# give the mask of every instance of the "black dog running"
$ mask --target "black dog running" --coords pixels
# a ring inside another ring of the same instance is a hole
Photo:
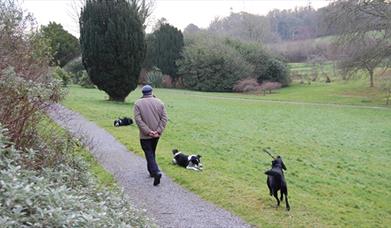
[[[272,162],[272,168],[264,173],[268,175],[267,180],[267,185],[269,189],[270,195],[272,195],[276,198],[278,207],[280,204],[280,200],[283,201],[283,196],[285,195],[286,208],[289,212],[290,206],[288,202],[288,193],[287,184],[284,175],[283,170],[287,170],[285,165],[280,156],[277,156]],[[277,194],[280,189],[280,193],[281,195],[279,200],[278,198],[278,194]]]

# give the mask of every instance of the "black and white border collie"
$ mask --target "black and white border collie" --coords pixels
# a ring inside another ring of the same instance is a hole
[[[178,165],[187,169],[191,169],[197,171],[202,171],[202,165],[200,160],[201,156],[199,155],[186,155],[176,149],[173,149],[172,151],[174,156],[172,161],[174,165],[175,164]]]
[[[115,127],[126,126],[130,125],[134,122],[133,121],[131,118],[127,117],[122,117],[124,118],[119,118],[115,120],[114,121],[114,125]]]

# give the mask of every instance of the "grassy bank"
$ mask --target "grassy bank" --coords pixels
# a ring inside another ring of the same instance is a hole
[[[158,161],[164,172],[179,183],[202,197],[227,209],[240,216],[250,223],[259,226],[385,226],[391,223],[391,208],[388,203],[391,199],[390,189],[391,169],[387,164],[391,161],[391,109],[364,107],[371,105],[382,106],[376,90],[373,96],[361,95],[362,81],[350,84],[314,85],[310,87],[302,85],[295,85],[270,96],[265,96],[194,92],[178,90],[158,89],[154,93],[165,102],[170,119],[167,129],[158,147]],[[136,126],[113,128],[113,120],[120,116],[133,116],[132,112],[133,102],[140,96],[140,91],[136,89],[127,99],[125,103],[108,102],[105,93],[94,89],[83,89],[79,87],[71,87],[70,92],[64,103],[67,107],[79,112],[108,131],[131,150],[142,155],[138,139],[138,130]],[[261,151],[265,147],[270,147],[282,155],[288,169],[286,173],[292,210],[288,213],[282,208],[274,209],[275,200],[269,197],[265,182],[266,176],[262,173],[270,167],[270,158]],[[203,156],[204,171],[200,173],[190,171],[171,165],[171,151],[174,147],[189,153],[197,153]],[[330,103],[343,105],[326,105]],[[345,106],[345,104],[362,106]],[[344,96],[351,93],[355,96]]]

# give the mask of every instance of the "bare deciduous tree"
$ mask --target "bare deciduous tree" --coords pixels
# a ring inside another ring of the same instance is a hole
[[[327,14],[327,24],[334,27],[339,35],[337,40],[337,44],[340,48],[341,57],[341,61],[339,65],[345,72],[350,72],[360,70],[366,70],[370,77],[370,86],[374,87],[374,72],[376,67],[385,63],[385,60],[391,56],[391,3],[387,0],[344,0],[340,1],[335,1]]]

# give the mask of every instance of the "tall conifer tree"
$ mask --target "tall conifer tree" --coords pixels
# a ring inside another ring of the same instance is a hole
[[[184,40],[182,32],[169,24],[162,21],[157,29],[153,32],[149,38],[148,46],[149,58],[153,58],[147,63],[157,66],[161,70],[163,74],[167,74],[171,76],[175,82],[178,69],[176,62],[181,56],[184,45]]]
[[[136,88],[139,75],[146,51],[145,36],[143,25],[143,20],[140,16],[139,12],[140,8],[137,6],[136,1],[116,0],[87,0],[85,6],[82,10],[80,18],[80,40],[82,55],[82,62],[92,82],[101,90],[105,91],[109,95],[110,100],[119,101],[124,101],[128,94]]]

